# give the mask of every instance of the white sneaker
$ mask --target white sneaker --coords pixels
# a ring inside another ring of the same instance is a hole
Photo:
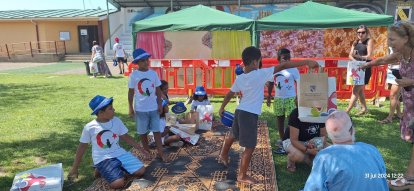
[[[185,144],[184,143],[183,141],[177,141],[179,142],[174,142],[170,144],[170,146],[175,147],[181,147]]]

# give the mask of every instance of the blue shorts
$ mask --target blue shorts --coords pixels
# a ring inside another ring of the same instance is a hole
[[[160,123],[160,117],[157,109],[156,111],[143,112],[135,111],[135,117],[137,133],[140,135],[143,135],[148,133],[149,131],[154,132],[160,132],[160,127],[159,129]]]
[[[100,162],[96,165],[95,166],[101,175],[107,182],[111,183],[116,180],[124,177],[124,173],[125,171],[130,174],[132,174],[142,168],[144,165],[143,163],[129,152],[127,153],[122,155],[118,157],[107,159],[103,161]]]

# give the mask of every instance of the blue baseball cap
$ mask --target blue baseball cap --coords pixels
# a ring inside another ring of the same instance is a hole
[[[140,60],[149,58],[150,56],[151,58],[151,54],[150,54],[143,49],[141,48],[137,48],[139,49],[135,49],[133,52],[133,56],[134,60],[133,59],[132,63],[136,63]]]
[[[100,95],[96,95],[89,103],[89,107],[91,108],[93,112],[92,111],[91,115],[95,115],[99,112],[98,111],[102,109],[102,108],[107,106],[113,102],[113,98],[112,97],[108,98],[105,97]]]
[[[202,96],[206,95],[206,92],[203,86],[197,86],[195,90],[194,94],[198,96]]]

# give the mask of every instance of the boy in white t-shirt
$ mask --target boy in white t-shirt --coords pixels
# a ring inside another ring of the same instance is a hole
[[[246,148],[242,153],[239,173],[236,180],[243,183],[252,184],[256,183],[256,180],[246,174],[253,153],[257,142],[257,130],[258,116],[260,115],[264,97],[264,87],[266,82],[272,80],[274,74],[284,69],[306,65],[310,67],[318,67],[318,63],[316,61],[306,60],[295,62],[289,61],[282,65],[278,65],[274,67],[259,69],[261,65],[261,50],[253,46],[245,48],[242,54],[242,59],[245,67],[244,69],[244,73],[239,75],[234,82],[230,90],[226,95],[220,108],[219,113],[222,117],[226,104],[227,105],[236,92],[241,92],[243,96],[235,112],[232,129],[232,133],[226,137],[223,148],[219,157],[222,163],[227,167],[229,162],[228,154],[232,144],[235,140],[239,140],[239,145]]]
[[[127,64],[126,58],[126,54],[122,44],[120,43],[119,42],[119,38],[117,37],[116,36],[115,41],[116,42],[113,46],[114,56],[114,58],[118,63],[119,68],[120,72],[119,74],[123,74],[124,72],[124,64]]]
[[[145,173],[145,168],[143,163],[129,152],[125,151],[119,144],[119,141],[122,140],[143,152],[147,158],[150,154],[142,148],[139,144],[135,142],[133,138],[127,134],[128,130],[119,118],[113,116],[115,111],[112,105],[113,99],[98,95],[90,101],[89,106],[93,110],[92,115],[96,115],[98,117],[87,124],[83,129],[80,141],[72,168],[68,175],[68,179],[78,178],[78,168],[83,155],[89,144],[92,144],[92,155],[94,166],[96,167],[95,174],[100,174],[105,180],[109,182],[111,188],[116,189],[122,188],[125,184],[124,175],[125,170],[129,174],[136,176],[141,176]]]
[[[278,154],[286,154],[281,144],[284,136],[285,129],[284,125],[285,117],[290,115],[292,111],[296,108],[296,89],[295,83],[299,83],[300,76],[299,72],[297,68],[289,68],[276,73],[273,78],[273,80],[269,83],[268,87],[267,106],[271,107],[270,106],[271,102],[271,94],[273,90],[273,87],[275,87],[275,92],[273,108],[275,114],[277,119],[276,127],[279,132],[280,141],[278,139],[279,149],[274,151]],[[284,64],[286,61],[290,61],[291,57],[290,50],[283,48],[278,51],[277,58],[280,65]]]
[[[167,161],[163,153],[160,130],[160,115],[163,111],[162,102],[162,93],[160,88],[161,82],[156,72],[149,69],[149,58],[151,55],[141,48],[137,48],[133,53],[134,60],[131,62],[134,64],[138,64],[138,70],[133,71],[129,78],[128,87],[129,89],[128,94],[129,112],[129,116],[135,119],[137,132],[140,136],[141,142],[145,150],[149,152],[149,148],[147,136],[148,132],[153,132],[158,154],[162,161]]]

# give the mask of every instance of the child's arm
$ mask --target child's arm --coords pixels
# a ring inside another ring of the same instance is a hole
[[[146,158],[148,158],[150,155],[147,151],[136,142],[131,136],[127,134],[124,134],[119,136],[121,140],[125,141],[128,144],[139,150],[143,153]]]
[[[315,68],[319,67],[319,65],[316,61],[312,60],[303,60],[299,61],[286,61],[285,64],[274,66],[274,74],[285,69],[290,68],[298,67],[300,66],[307,65],[311,68]]]
[[[88,145],[88,143],[80,143],[77,149],[75,159],[72,166],[71,170],[68,175],[68,179],[78,178],[78,168],[85,151],[87,149]]]
[[[223,113],[226,106],[231,99],[232,98],[234,97],[235,93],[236,92],[229,91],[224,98],[221,106],[219,111],[219,115],[222,116]]]
[[[129,112],[129,115],[131,118],[134,117],[134,112],[135,114],[133,106],[134,93],[134,89],[129,88],[128,95]]]
[[[268,92],[267,101],[266,103],[268,107],[270,107],[271,101],[271,99],[272,95],[271,95],[273,90],[274,82],[269,81],[268,86]]]
[[[157,102],[158,106],[158,110],[159,114],[161,114],[163,110],[162,103],[162,98],[161,100],[162,96],[162,92],[159,86],[156,88]]]

